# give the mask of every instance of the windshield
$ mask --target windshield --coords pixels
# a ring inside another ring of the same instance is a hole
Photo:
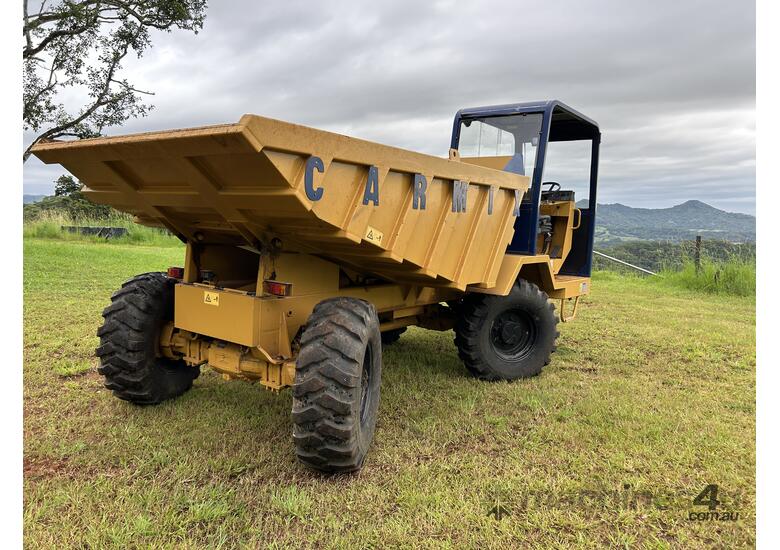
[[[537,149],[541,133],[542,113],[527,114],[470,119],[462,121],[458,149],[462,159],[485,159],[484,165],[523,175],[533,177]]]

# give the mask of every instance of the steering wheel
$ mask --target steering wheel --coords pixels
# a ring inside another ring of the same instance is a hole
[[[549,181],[548,182],[544,182],[540,185],[545,186],[550,186],[550,189],[547,191],[556,191],[561,189],[561,185],[557,182]]]

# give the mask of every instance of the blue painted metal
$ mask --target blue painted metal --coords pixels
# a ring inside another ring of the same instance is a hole
[[[318,201],[322,198],[323,192],[323,188],[314,189],[313,181],[314,179],[313,173],[315,169],[320,173],[324,172],[324,165],[321,158],[314,156],[310,156],[306,161],[304,179],[305,192],[308,199],[312,201]]]
[[[426,201],[427,179],[421,174],[414,174],[413,187],[413,209],[426,210]]]
[[[525,160],[522,153],[516,153],[504,167],[503,170],[521,175],[525,175]]]
[[[375,207],[379,205],[379,195],[378,172],[378,168],[373,165],[369,167],[368,176],[366,182],[363,200],[363,205],[368,205],[369,201],[373,202]]]
[[[540,101],[461,109],[455,114],[450,148],[457,149],[460,140],[461,122],[468,120],[527,114],[542,114],[541,133],[537,151],[531,186],[516,214],[515,232],[506,253],[529,255],[535,255],[543,174],[548,141],[592,140],[591,157],[589,208],[582,210],[582,221],[579,229],[575,231],[573,250],[560,270],[562,274],[589,276],[591,272],[593,244],[595,225],[600,130],[596,122],[561,102],[557,100]],[[504,170],[518,172],[518,160],[513,158]]]
[[[544,101],[540,101],[510,104],[462,109],[457,112],[455,116],[451,143],[451,147],[457,149],[460,136],[460,121],[467,119],[472,119],[485,117],[504,116],[519,114],[544,113],[551,115],[553,110],[557,107],[562,111],[570,114],[577,119],[593,128],[598,132],[598,124],[594,121],[558,100],[548,100]]]
[[[468,182],[457,180],[453,180],[452,201],[452,212],[466,212],[467,204]]]

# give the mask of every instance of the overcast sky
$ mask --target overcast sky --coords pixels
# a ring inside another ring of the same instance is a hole
[[[574,1],[432,2],[422,1],[324,2],[211,0],[204,31],[197,35],[181,32],[155,34],[154,47],[139,60],[126,63],[125,75],[137,88],[154,90],[154,110],[149,116],[106,131],[115,134],[237,121],[244,112],[259,114],[436,155],[447,155],[453,115],[459,108],[553,98],[560,99],[599,122],[603,134],[598,202],[662,208],[695,198],[730,211],[755,213],[755,7],[751,1]],[[62,168],[30,159],[24,169],[25,193],[49,193]]]

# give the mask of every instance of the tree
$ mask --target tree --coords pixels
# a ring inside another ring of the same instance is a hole
[[[61,137],[87,138],[99,136],[104,128],[120,124],[129,119],[146,115],[153,106],[143,102],[143,96],[153,94],[135,88],[120,75],[123,59],[131,52],[140,57],[151,44],[150,30],[155,29],[170,32],[173,28],[197,32],[203,27],[207,0],[60,0],[51,4],[46,0],[40,0],[37,11],[28,9],[28,0],[24,0],[23,39],[23,128],[38,133],[23,155],[24,162],[29,157],[31,147],[39,141]],[[69,111],[61,100],[61,91],[84,96],[84,105],[76,112]]]
[[[93,221],[106,220],[124,215],[108,206],[96,204],[85,199],[79,191],[69,195],[53,196],[47,197],[35,203],[23,205],[23,216],[25,221],[37,219],[46,214],[62,215],[74,221],[85,220]]]
[[[71,195],[80,191],[80,185],[71,175],[61,175],[55,182],[55,196],[66,196]]]

